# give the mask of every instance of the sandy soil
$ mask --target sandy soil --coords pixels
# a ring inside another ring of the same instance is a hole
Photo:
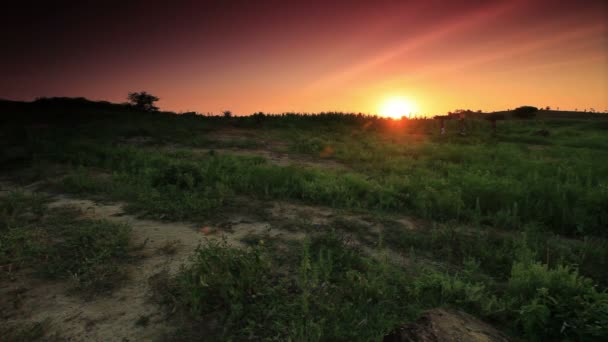
[[[509,341],[506,335],[480,320],[472,316],[461,311],[438,308],[427,311],[415,322],[406,324],[398,328],[384,338],[384,342],[405,342],[409,341],[430,342],[450,342],[454,341],[487,342],[505,342]]]
[[[1,304],[3,318],[7,323],[28,322],[46,322],[49,335],[56,333],[63,338],[78,341],[89,340],[102,341],[149,340],[161,334],[169,329],[158,306],[149,300],[148,278],[164,270],[175,273],[205,236],[195,226],[185,223],[166,223],[155,221],[138,219],[129,215],[124,215],[120,204],[101,204],[86,200],[57,196],[49,206],[69,206],[79,208],[85,217],[96,219],[104,218],[116,222],[128,223],[132,228],[132,245],[145,245],[137,254],[141,258],[128,266],[129,279],[110,295],[85,301],[80,296],[69,294],[70,282],[42,282],[28,276],[18,276],[16,282],[0,283],[0,296],[7,301]],[[169,242],[176,246],[175,254],[170,255],[163,254],[159,249]],[[144,328],[134,323],[142,317],[148,317],[150,323]]]

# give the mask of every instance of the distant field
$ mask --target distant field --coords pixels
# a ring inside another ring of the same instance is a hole
[[[459,135],[458,121],[447,121],[447,135],[440,135],[437,119],[393,120],[352,114],[328,113],[317,115],[256,115],[245,117],[213,117],[135,112],[117,105],[82,102],[65,105],[4,103],[1,118],[5,191],[0,202],[0,257],[3,275],[0,291],[8,292],[13,280],[37,279],[42,289],[52,281],[67,281],[80,271],[75,284],[83,294],[111,298],[112,293],[147,293],[126,317],[134,317],[122,331],[127,338],[143,338],[149,321],[158,339],[190,340],[204,336],[221,339],[378,340],[398,325],[415,320],[423,310],[439,307],[458,308],[486,321],[513,337],[525,340],[605,340],[608,333],[608,115],[575,112],[539,111],[534,118],[498,121],[496,133],[482,115],[466,118],[466,136]],[[40,324],[39,337],[62,333],[61,329],[47,328],[40,319],[46,313],[13,314],[7,316],[15,326],[10,333],[19,334],[29,324]],[[85,257],[67,248],[85,240],[91,242],[91,264],[66,263],[64,259]],[[93,276],[108,259],[118,266],[120,282],[108,276]],[[116,238],[102,245],[94,228],[117,230]],[[60,214],[54,206],[57,200],[77,206],[81,213]],[[95,331],[99,339],[112,331],[110,323],[99,322]],[[59,221],[74,229],[56,230]],[[39,234],[53,236],[49,245]]]

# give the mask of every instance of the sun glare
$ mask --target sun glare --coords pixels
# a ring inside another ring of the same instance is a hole
[[[391,97],[383,102],[380,108],[380,114],[383,116],[398,119],[402,117],[408,117],[413,116],[416,110],[416,107],[413,102],[407,99],[400,97]]]

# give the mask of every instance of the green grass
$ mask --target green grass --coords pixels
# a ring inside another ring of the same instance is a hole
[[[308,168],[281,167],[264,161],[261,157],[218,155],[193,155],[185,149],[175,152],[117,144],[96,132],[83,138],[69,137],[75,133],[58,133],[48,137],[38,136],[31,141],[35,159],[66,163],[111,173],[113,182],[98,185],[102,187],[110,186],[115,192],[141,193],[140,199],[130,198],[134,206],[145,211],[158,213],[168,206],[160,215],[176,219],[190,219],[198,217],[222,205],[233,195],[247,195],[265,199],[273,198],[292,199],[341,208],[375,210],[406,213],[432,220],[444,221],[475,222],[517,231],[526,223],[540,224],[558,234],[578,237],[588,235],[607,236],[608,214],[604,209],[608,204],[608,164],[601,162],[608,157],[608,153],[596,147],[604,143],[602,126],[575,121],[557,127],[554,134],[548,137],[533,136],[532,132],[551,123],[517,122],[503,122],[499,137],[491,137],[486,131],[485,122],[471,122],[470,135],[463,137],[451,135],[440,137],[436,134],[433,120],[409,121],[404,127],[367,129],[364,123],[360,126],[321,126],[317,129],[301,128],[259,128],[260,134],[288,142],[292,153],[308,155],[321,161],[328,158],[346,165],[349,171]],[[218,119],[190,118],[201,121],[189,133],[179,134],[174,129],[188,129],[176,119],[170,131],[157,134],[202,139],[209,125],[218,125]],[[199,145],[185,141],[180,137],[178,143],[186,147]],[[71,187],[87,190],[86,180],[81,179],[81,184]],[[159,204],[159,189],[165,198],[173,199]],[[579,132],[581,137],[568,137],[567,132]],[[210,141],[208,145],[232,143]],[[578,146],[573,146],[572,139],[576,139]]]
[[[125,276],[123,268],[124,263],[128,258],[130,229],[126,226],[102,220],[81,219],[79,211],[69,208],[48,208],[44,197],[15,192],[0,198],[0,265],[11,265],[10,269],[14,271],[21,269],[32,269],[37,276],[48,279],[66,279],[74,282],[76,288],[87,295],[107,292],[116,287]],[[6,273],[2,276],[10,277],[11,273]]]
[[[156,219],[207,222],[234,206],[240,210],[261,211],[272,201],[279,200],[337,208],[337,212],[356,212],[370,218],[370,224],[340,217],[319,229],[336,229],[381,254],[378,241],[391,253],[407,256],[412,264],[406,268],[369,257],[334,236],[318,235],[302,245],[255,235],[243,237],[250,249],[236,249],[223,244],[204,245],[194,255],[192,264],[159,287],[167,305],[181,316],[183,338],[193,338],[202,329],[221,339],[376,340],[398,324],[415,318],[421,310],[438,306],[455,306],[482,317],[524,340],[601,340],[608,335],[606,288],[608,281],[608,163],[605,119],[544,119],[499,121],[497,135],[492,135],[485,120],[467,120],[467,136],[458,136],[457,122],[447,122],[448,134],[440,137],[436,120],[391,121],[358,115],[322,114],[222,118],[129,113],[122,117],[79,122],[78,129],[59,125],[51,130],[7,127],[26,150],[24,163],[32,163],[24,182],[48,178],[51,189],[124,202],[130,211]],[[64,255],[41,243],[38,234],[48,234],[43,225],[66,227],[56,231],[66,236],[93,236],[90,241],[98,240],[101,222],[54,224],[42,199],[29,199],[27,205],[15,200],[3,211],[28,213],[3,215],[3,233],[11,230],[5,227],[43,227],[39,229],[12,229],[15,239],[3,243],[4,263],[19,257],[26,265],[46,254]],[[187,149],[192,148],[268,148],[322,163],[328,159],[345,167],[279,166],[261,157],[193,153]],[[59,263],[44,266],[42,274],[61,277],[97,267]],[[406,229],[395,220],[405,215],[424,223],[416,229]],[[65,245],[65,255],[77,260],[88,258],[73,251],[84,242]],[[147,137],[145,145],[127,142],[128,137]],[[318,230],[299,223],[290,229],[310,232]],[[50,164],[68,172],[64,175],[47,171]],[[234,140],[213,138],[226,129]],[[114,248],[93,243],[89,249],[100,251]],[[379,235],[370,231],[371,223],[383,227]],[[548,137],[535,134],[539,130],[549,131]],[[118,247],[112,256],[123,258]],[[108,237],[109,245],[122,245]],[[272,221],[274,227],[289,223]],[[180,149],[162,148],[168,143]],[[167,245],[167,255],[174,246]]]
[[[494,321],[510,331],[521,333],[524,338],[531,340],[563,339],[592,340],[605,336],[608,322],[608,293],[598,291],[591,280],[580,276],[577,271],[567,267],[549,268],[542,264],[524,260],[514,263],[505,289],[498,291],[499,285],[492,281],[477,280],[478,266],[475,262],[468,262],[461,271],[454,273],[415,264],[406,269],[383,258],[379,260],[367,257],[335,233],[317,235],[289,251],[290,258],[276,258],[277,251],[262,244],[245,249],[232,248],[224,243],[211,242],[198,248],[189,267],[184,268],[159,295],[164,297],[172,312],[185,312],[187,325],[177,334],[182,338],[202,329],[208,334],[222,340],[260,339],[267,340],[362,340],[378,340],[401,322],[414,318],[422,310],[438,306],[455,306]]]
[[[499,148],[476,145],[455,147],[436,145],[424,145],[419,147],[418,157],[402,156],[374,151],[362,170],[360,166],[349,172],[280,166],[271,164],[259,157],[220,155],[193,156],[183,152],[177,155],[156,151],[146,151],[131,147],[84,144],[65,148],[60,160],[89,168],[100,168],[113,174],[110,181],[86,180],[86,170],[72,175],[64,183],[68,189],[79,191],[92,191],[109,188],[120,199],[129,199],[140,209],[180,219],[204,216],[205,212],[220,206],[232,195],[250,195],[263,199],[289,199],[341,208],[404,212],[429,219],[443,221],[480,222],[506,229],[516,230],[530,222],[541,224],[549,230],[566,235],[607,235],[608,212],[602,209],[608,204],[608,191],[602,177],[607,172],[606,165],[599,165],[593,154],[580,152],[570,157],[569,164],[555,163],[543,159],[564,157],[557,154],[538,158],[528,151],[509,145]],[[127,194],[143,194],[138,198]]]

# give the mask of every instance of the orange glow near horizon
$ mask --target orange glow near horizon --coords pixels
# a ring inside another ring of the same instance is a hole
[[[53,2],[32,9],[24,4],[21,12],[10,11],[0,34],[7,48],[0,57],[0,99],[30,100],[43,96],[81,96],[94,100],[125,102],[128,92],[145,90],[161,98],[158,105],[162,110],[216,113],[227,109],[240,116],[262,111],[267,113],[341,111],[383,115],[393,117],[404,115],[431,116],[458,109],[497,111],[528,105],[565,110],[608,110],[608,0],[578,0],[398,1],[311,0],[305,1],[254,1],[236,0],[228,2],[178,2],[165,6],[152,6],[143,13],[135,2],[117,8],[109,5],[72,4],[66,9]],[[33,24],[24,28],[23,21]]]

